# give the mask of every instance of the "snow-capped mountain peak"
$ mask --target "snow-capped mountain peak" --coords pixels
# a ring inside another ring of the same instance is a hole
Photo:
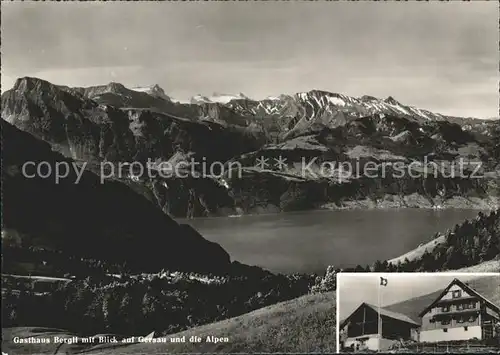
[[[215,92],[210,96],[197,95],[193,97],[191,101],[194,103],[215,103],[226,104],[233,100],[248,100],[249,98],[243,94],[242,93],[236,94],[238,95],[228,94],[223,94]]]
[[[401,103],[400,103],[391,96],[390,96],[383,101],[389,104],[402,106],[401,105]]]
[[[166,100],[170,101],[170,98],[166,95],[164,90],[157,84],[154,84],[154,85],[142,87],[133,87],[131,90],[138,92],[143,92],[156,97],[162,98]]]
[[[393,115],[406,117],[422,121],[435,120],[442,120],[446,118],[442,115],[411,106],[403,105],[392,97],[385,99],[380,99],[373,96],[365,95],[361,97],[354,97],[342,94],[329,92],[320,90],[312,90],[305,92],[299,92],[294,95],[283,95],[271,97],[259,101],[249,100],[242,104],[237,101],[231,101],[226,104],[241,114],[248,115],[248,114],[260,117],[271,116],[276,117],[287,116],[300,118],[308,122],[318,119],[323,120],[329,118],[336,117],[340,114],[347,115],[350,117],[361,117],[378,114],[379,115]]]

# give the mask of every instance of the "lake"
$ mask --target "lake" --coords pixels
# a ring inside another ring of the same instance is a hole
[[[353,267],[359,264],[365,266],[377,260],[386,260],[403,254],[416,247],[423,241],[427,241],[437,232],[443,232],[466,219],[476,217],[479,211],[450,209],[446,210],[402,209],[400,210],[363,210],[315,211],[233,217],[203,218],[179,221],[194,226],[206,239],[219,243],[230,255],[232,259],[246,264],[260,266],[274,272],[290,273],[297,272],[323,272],[328,265],[339,267]]]

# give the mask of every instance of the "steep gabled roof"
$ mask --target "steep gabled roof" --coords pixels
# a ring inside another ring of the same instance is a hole
[[[405,315],[400,313],[390,311],[383,308],[380,308],[380,315],[383,316],[401,321],[418,327],[421,325]],[[378,315],[379,309],[377,306],[364,302],[351,313],[347,318],[343,320],[340,326],[342,328],[356,312],[365,306],[371,309],[377,313]]]
[[[465,283],[456,278],[455,278],[432,303],[428,306],[421,312],[420,311],[419,317],[423,317],[428,311],[430,309],[438,302],[442,299],[442,298],[449,290],[454,284],[459,286],[468,293],[473,295],[479,298],[488,304],[492,308],[498,312],[500,312],[500,307],[496,305],[487,299],[482,295],[473,289]]]
[[[421,325],[407,316],[403,314],[391,311],[388,310],[384,308],[380,308],[380,314],[387,317],[398,320],[419,326]],[[366,303],[365,304],[377,312],[378,312],[378,308],[377,306]]]

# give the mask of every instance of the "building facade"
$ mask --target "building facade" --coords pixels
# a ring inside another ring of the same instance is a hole
[[[488,300],[464,283],[457,279],[454,279],[435,301],[420,313],[422,321],[419,340],[421,342],[435,342],[479,339],[477,340],[484,340],[496,336],[495,324],[500,321],[500,308]]]
[[[366,350],[383,351],[389,349],[393,344],[403,340],[417,340],[417,331],[419,324],[408,317],[399,313],[393,312],[365,303],[363,303],[347,318],[343,321],[340,327],[340,339],[342,348],[350,348],[353,350]]]

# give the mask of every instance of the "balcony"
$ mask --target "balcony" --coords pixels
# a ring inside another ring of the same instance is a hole
[[[441,318],[455,315],[470,314],[479,314],[480,311],[479,308],[473,308],[471,309],[462,309],[464,310],[450,309],[449,311],[443,312],[441,311],[433,316],[433,318]]]
[[[442,299],[434,305],[438,306],[456,303],[469,302],[474,301],[478,301],[478,298],[474,296],[465,296],[467,297],[452,298],[446,299]]]
[[[477,301],[473,304],[469,302],[469,303],[465,302],[461,302],[458,304],[453,304],[455,305],[448,304],[446,308],[440,307],[436,307],[434,310],[434,314],[445,314],[464,313],[468,313],[473,311],[477,311],[481,308],[480,307]],[[463,303],[463,305],[460,304]]]
[[[431,324],[436,324],[437,328],[448,327],[457,327],[477,324],[479,317],[480,312],[477,310],[465,310],[460,312],[453,312],[450,314],[440,314],[433,317],[430,321]]]

